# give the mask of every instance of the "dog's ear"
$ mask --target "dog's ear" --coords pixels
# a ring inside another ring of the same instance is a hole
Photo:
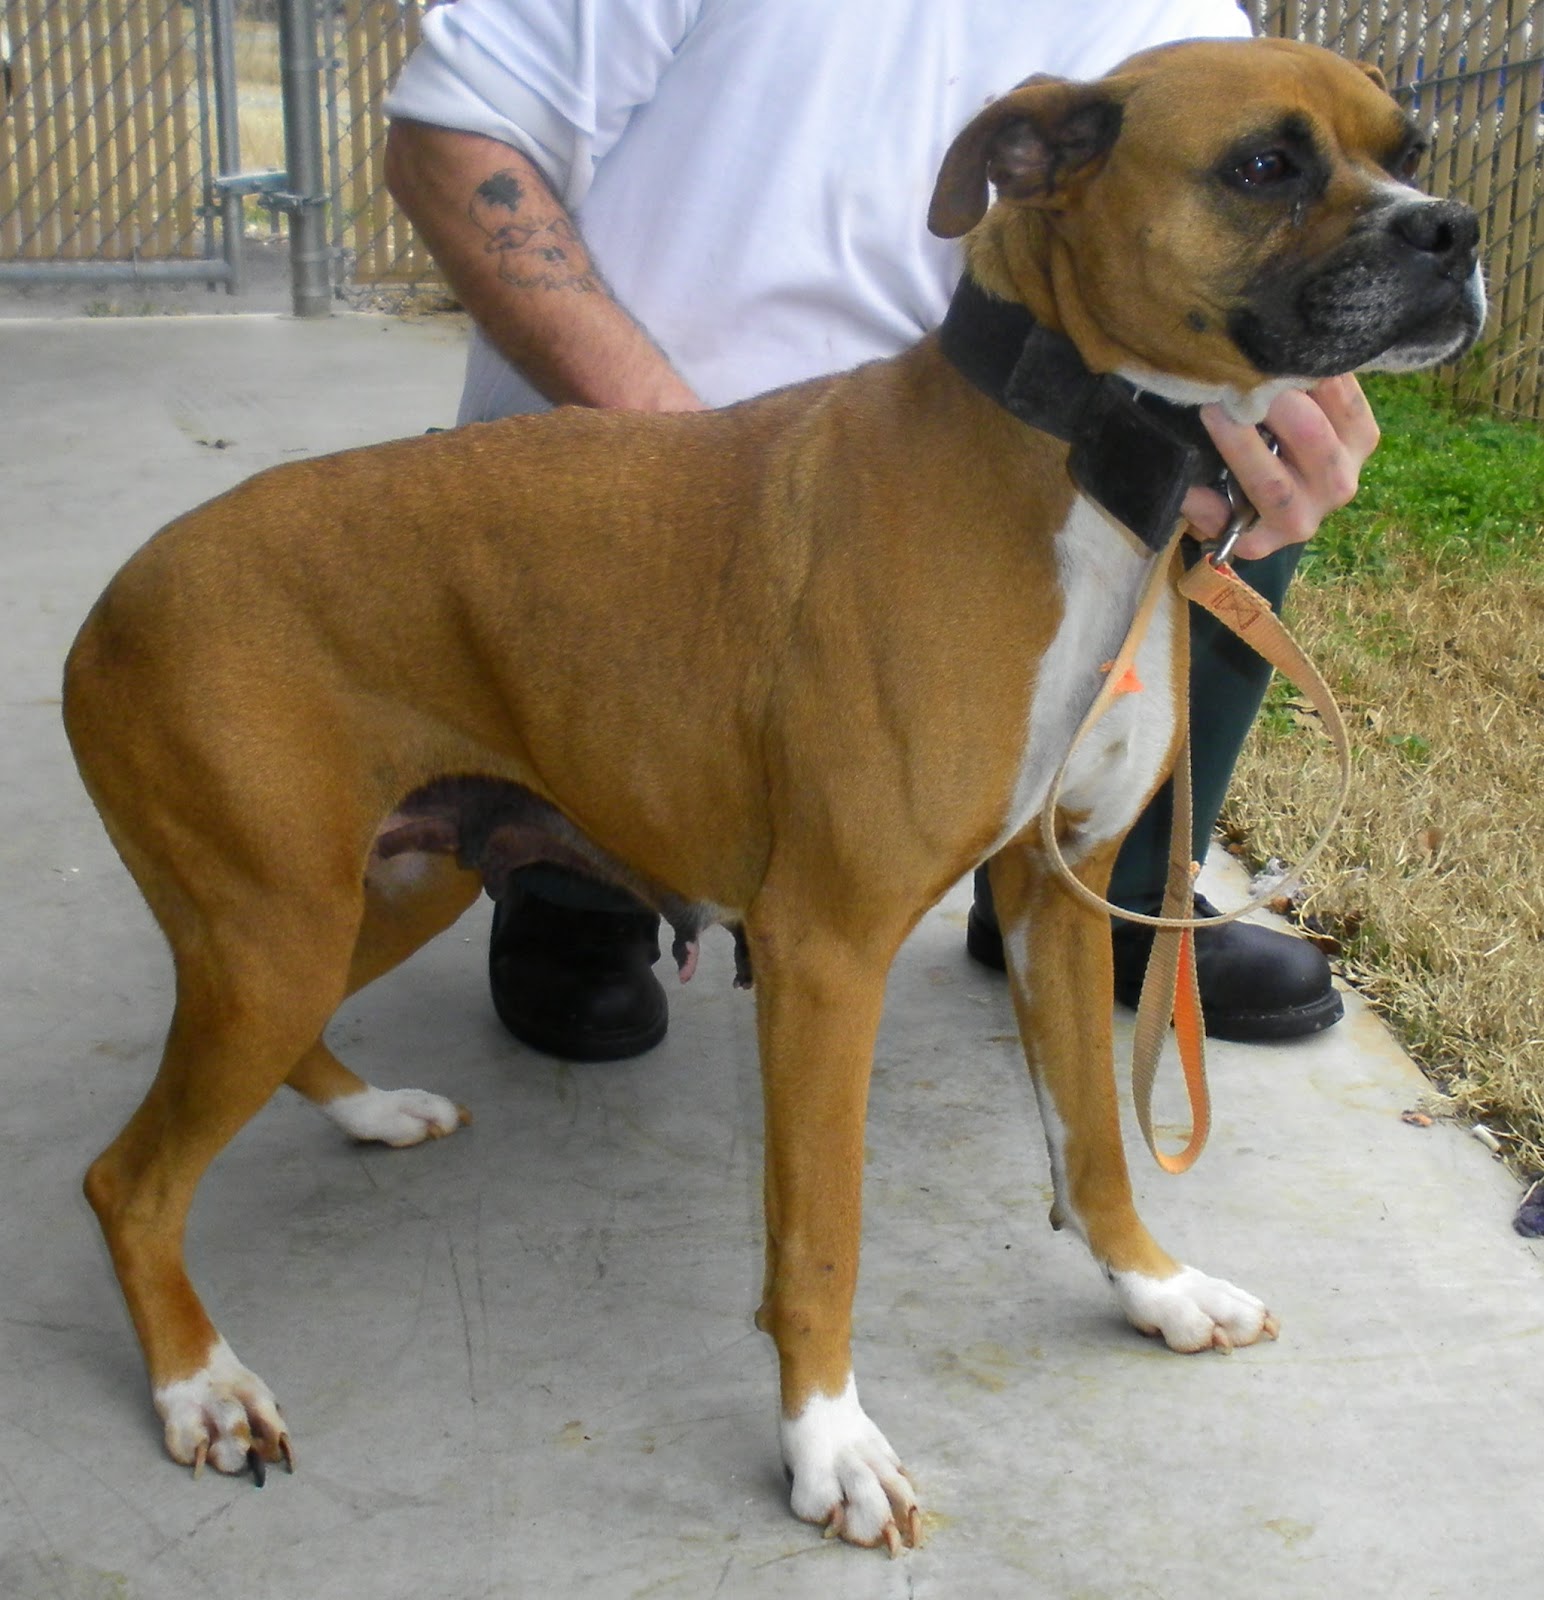
[[[1388,87],[1386,78],[1380,69],[1374,64],[1362,62],[1354,63],[1364,75],[1378,88],[1387,92]]]
[[[929,210],[928,225],[933,234],[950,239],[970,231],[986,212],[991,184],[1000,196],[1052,209],[1065,202],[1073,179],[1091,175],[1118,136],[1123,108],[1106,84],[1076,83],[1048,77],[1034,77],[987,107],[955,138],[943,161]]]

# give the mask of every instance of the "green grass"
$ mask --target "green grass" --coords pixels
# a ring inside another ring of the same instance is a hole
[[[1375,377],[1365,385],[1384,437],[1363,471],[1361,488],[1353,505],[1329,519],[1309,548],[1303,571],[1310,581],[1354,576],[1376,579],[1412,559],[1434,570],[1483,570],[1498,563],[1544,563],[1544,429],[1463,411],[1420,378]]]

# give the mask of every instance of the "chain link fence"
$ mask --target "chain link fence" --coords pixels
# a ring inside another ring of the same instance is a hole
[[[214,150],[235,148],[234,137],[215,137],[219,111],[229,116],[238,92],[234,77],[222,77],[221,27],[229,28],[233,0],[0,0],[0,279],[193,277],[236,284],[242,215],[234,194],[263,192],[220,182]],[[1510,416],[1544,421],[1544,11],[1535,0],[1496,0],[1490,5],[1339,3],[1309,5],[1297,0],[1247,0],[1246,7],[1260,31],[1302,38],[1379,65],[1397,97],[1435,134],[1430,170],[1436,192],[1464,199],[1482,213],[1492,314],[1483,346],[1460,368],[1457,390]],[[437,0],[291,0],[288,9],[306,35],[302,52],[323,81],[324,160],[314,188],[328,190],[332,280],[340,286],[439,287],[433,261],[384,189],[384,95],[417,40],[423,12]],[[322,196],[290,174],[301,195],[269,195],[269,201],[313,208]],[[247,15],[284,10],[286,0],[242,0]]]
[[[384,179],[385,120],[381,103],[418,38],[422,14],[439,0],[342,0],[341,6],[329,9],[323,20],[329,181],[332,197],[332,241],[344,279],[357,285],[390,285],[437,289],[441,284],[433,260],[386,190]]]
[[[217,281],[229,275],[220,246],[217,209],[210,204],[213,163],[210,128],[211,63],[206,9],[176,0],[4,0],[0,26],[0,281],[36,282],[64,278],[89,280],[190,278]]]

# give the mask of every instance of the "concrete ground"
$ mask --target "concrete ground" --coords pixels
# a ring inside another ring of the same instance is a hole
[[[299,1471],[267,1482],[191,1476],[164,1458],[135,1346],[78,1177],[136,1103],[153,1071],[171,999],[165,950],[77,784],[58,722],[58,667],[79,619],[112,570],[163,520],[268,463],[450,422],[461,360],[456,325],[342,316],[317,326],[272,316],[0,323],[0,649],[5,683],[0,838],[0,1086],[0,1594],[15,1600],[149,1600],[197,1592],[244,1600],[609,1596],[1266,1597],[1448,1597],[1539,1593],[1538,1440],[1544,1389],[1544,1281],[1539,1250],[1510,1231],[1516,1185],[1461,1129],[1402,1124],[1424,1082],[1354,997],[1344,1025],[1296,1047],[1213,1047],[1216,1133],[1200,1167],[1176,1181],[1132,1155],[1145,1214],[1175,1253],[1263,1294],[1282,1317],[1281,1341],[1226,1357],[1177,1357],[1125,1328],[1079,1244],[1047,1229],[1048,1171],[1003,982],[966,961],[962,890],[928,917],[897,963],[874,1082],[857,1352],[865,1403],[910,1466],[928,1512],[928,1545],[896,1562],[822,1540],[789,1516],[775,1442],[772,1350],[749,1323],[759,1286],[759,1117],[751,998],[732,989],[728,936],[712,937],[662,1048],[638,1064],[580,1068],[532,1055],[501,1033],[485,1000],[482,908],[337,1018],[337,1047],[375,1082],[429,1086],[472,1108],[472,1128],[406,1153],[355,1147],[287,1093],[242,1133],[204,1181],[188,1237],[193,1274],[226,1335],[278,1392],[296,1441]]]

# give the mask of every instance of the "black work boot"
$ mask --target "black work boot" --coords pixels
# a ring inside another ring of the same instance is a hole
[[[1000,972],[1006,972],[1006,961],[1002,937],[989,897],[984,900],[979,892],[969,912],[966,929],[966,945],[969,955],[980,964]]]
[[[544,1053],[570,1060],[593,1062],[627,1059],[649,1050],[664,1037],[669,1020],[665,992],[650,969],[659,958],[658,917],[654,912],[582,909],[561,905],[518,887],[496,904],[489,950],[489,974],[494,1008],[504,1025],[518,1040]]]
[[[1286,1041],[1322,1031],[1341,1019],[1344,1005],[1332,984],[1328,961],[1315,946],[1290,934],[1236,920],[1218,928],[1197,930],[1194,941],[1197,979],[1206,1035],[1237,1042]],[[1113,930],[1116,999],[1128,1007],[1137,1007],[1154,936],[1152,929],[1122,921]],[[1194,896],[1194,916],[1217,916],[1216,908],[1198,894]]]
[[[1237,1042],[1288,1040],[1323,1031],[1343,1017],[1343,1003],[1332,985],[1329,965],[1320,951],[1306,941],[1279,931],[1236,921],[1218,928],[1198,930],[1195,937],[1196,966],[1205,1032],[1209,1036]],[[1117,922],[1112,930],[1116,1000],[1133,1010],[1137,1006],[1155,931],[1138,924]],[[1003,945],[989,893],[983,895],[978,881],[977,897],[969,916],[966,939],[968,954],[985,966],[1005,971]],[[1216,916],[1216,908],[1197,894],[1194,904],[1195,916]]]

